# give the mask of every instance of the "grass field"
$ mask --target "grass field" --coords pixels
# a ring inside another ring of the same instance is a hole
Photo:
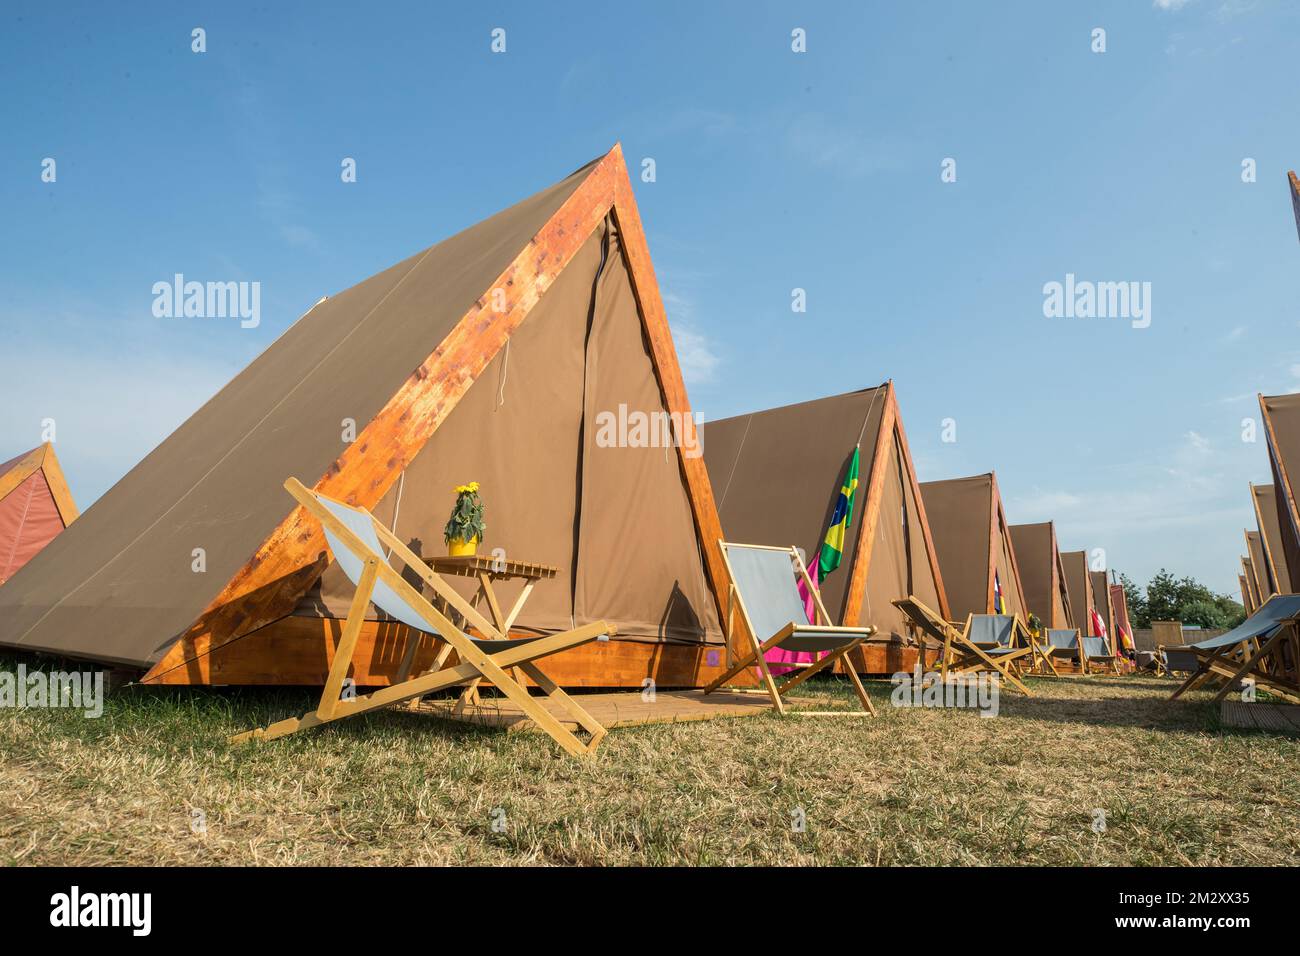
[[[1300,863],[1300,739],[1222,729],[1206,693],[1170,703],[1171,680],[1094,677],[1030,681],[1036,698],[1003,693],[999,718],[982,718],[973,712],[891,708],[887,683],[868,684],[881,714],[872,719],[755,717],[615,730],[591,762],[563,758],[548,738],[461,726],[418,714],[385,712],[267,744],[230,749],[226,734],[311,708],[309,692],[124,689],[109,697],[103,717],[92,721],[70,711],[0,709],[0,861],[11,864],[842,864],[1263,865]],[[848,694],[834,677],[813,687],[818,694]],[[797,807],[806,815],[804,833],[791,828]],[[1094,832],[1095,810],[1105,813],[1105,831]]]

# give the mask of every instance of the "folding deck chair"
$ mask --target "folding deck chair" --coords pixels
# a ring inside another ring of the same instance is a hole
[[[1103,667],[1109,667],[1116,675],[1120,673],[1116,656],[1112,652],[1106,639],[1101,637],[1082,637],[1082,649],[1083,669],[1085,673],[1090,673],[1089,668],[1094,664],[1099,664]]]
[[[541,658],[595,641],[607,641],[616,629],[603,620],[546,637],[514,639],[502,633],[364,508],[357,508],[316,493],[290,477],[284,487],[320,523],[334,560],[357,589],[316,711],[231,737],[230,743],[273,739],[332,721],[422,697],[433,692],[459,686],[472,687],[485,678],[573,756],[593,754],[607,731],[535,665]],[[369,603],[414,630],[393,685],[353,699],[339,700],[342,685],[350,666]],[[484,638],[471,637],[440,612],[383,557],[385,546]],[[585,745],[548,710],[545,704],[506,672],[514,668],[524,671],[561,710],[590,735]],[[428,635],[435,635],[445,642],[430,669],[412,678],[410,674],[417,646]],[[453,666],[445,666],[453,650],[460,661]]]
[[[1236,628],[1218,637],[1168,650],[1171,657],[1175,650],[1192,654],[1196,660],[1195,670],[1174,693],[1172,699],[1213,679],[1220,679],[1224,684],[1213,699],[1216,704],[1244,680],[1251,680],[1258,686],[1291,703],[1300,703],[1300,595],[1273,595],[1250,617]]]
[[[1030,631],[1026,626],[1025,631],[1025,638],[1031,650],[1031,659],[1030,666],[1031,670],[1040,675],[1045,676],[1049,673],[1057,677],[1061,676],[1055,665],[1053,658],[1053,649],[1044,631]]]
[[[704,689],[705,694],[711,693],[748,667],[757,666],[775,710],[785,715],[784,695],[815,674],[833,665],[874,633],[874,627],[843,627],[831,625],[819,591],[813,584],[797,549],[718,542],[731,581],[726,618],[727,643],[730,647],[740,613],[752,650]],[[775,683],[765,659],[766,652],[774,648],[804,652],[828,652],[826,656],[806,666],[779,686]],[[863,711],[794,712],[806,716],[875,716],[875,709],[852,665],[846,668]],[[810,624],[796,583],[798,574],[814,598],[819,623]]]
[[[1079,631],[1075,629],[1050,629],[1046,632],[1047,642],[1047,649],[1052,657],[1066,659],[1072,661],[1080,658]],[[1084,666],[1080,664],[1081,671]]]
[[[979,645],[968,633],[976,618],[1001,618],[1005,615],[972,615],[968,617],[966,630],[960,629],[943,618],[913,595],[892,602],[925,634],[943,646],[940,664],[941,678],[946,680],[949,673],[963,673],[975,670],[990,670],[998,673],[1028,696],[1034,696],[1013,671],[1014,662],[1030,652],[1032,648],[1009,648],[999,652],[999,625],[979,623],[977,636],[984,641],[988,649]]]

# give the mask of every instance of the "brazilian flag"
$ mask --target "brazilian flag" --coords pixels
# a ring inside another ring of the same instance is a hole
[[[818,556],[819,580],[823,580],[841,564],[848,528],[851,521],[855,494],[859,483],[859,469],[860,449],[855,447],[849,467],[837,499],[833,515]]]

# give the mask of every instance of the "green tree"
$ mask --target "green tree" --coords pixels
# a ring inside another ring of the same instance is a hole
[[[1124,578],[1126,593],[1130,602],[1130,613],[1134,618],[1136,626],[1150,626],[1150,622],[1156,620],[1172,620],[1208,628],[1233,628],[1245,618],[1244,608],[1229,596],[1218,594],[1189,576],[1176,578],[1163,567],[1148,583],[1144,603],[1137,595],[1137,586],[1132,586],[1133,596],[1128,595],[1131,582]],[[1135,612],[1135,605],[1142,608],[1142,616]]]
[[[1123,587],[1131,625],[1135,628],[1150,628],[1150,617],[1146,595],[1127,575],[1120,573],[1120,582]]]

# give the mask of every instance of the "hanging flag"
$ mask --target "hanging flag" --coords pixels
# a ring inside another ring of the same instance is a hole
[[[1105,638],[1109,637],[1106,627],[1097,610],[1094,607],[1091,611],[1091,617],[1094,633],[1098,636]]]
[[[840,565],[847,537],[847,530],[852,517],[854,499],[859,480],[860,449],[855,447],[846,476],[839,492],[832,517],[824,539],[818,559],[820,570],[819,580],[823,580]]]
[[[854,500],[859,481],[860,449],[855,446],[845,478],[838,492],[832,515],[819,553],[808,569],[809,575],[815,589],[819,590],[826,577],[840,565],[852,516]],[[775,648],[765,653],[765,659],[773,666],[769,668],[773,674],[785,674],[795,669],[778,665],[814,663],[821,655],[812,652],[788,651]],[[817,623],[816,604],[813,593],[800,575],[797,585],[809,623]]]
[[[1005,605],[998,572],[995,568],[994,583],[994,614],[1005,614]]]

